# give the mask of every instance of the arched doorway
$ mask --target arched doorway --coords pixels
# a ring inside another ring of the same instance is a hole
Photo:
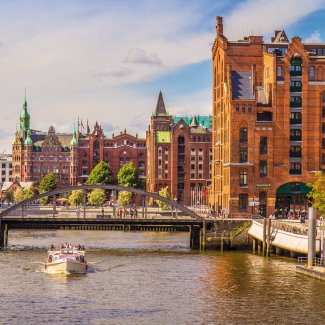
[[[290,182],[279,186],[276,192],[276,204],[275,206],[276,210],[276,214],[279,216],[286,217],[293,212],[298,213],[306,213],[309,205],[309,201],[306,195],[312,190],[305,183],[299,182]]]

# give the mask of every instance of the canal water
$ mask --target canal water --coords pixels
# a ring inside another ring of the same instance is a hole
[[[11,231],[9,237],[9,249],[0,253],[0,324],[161,324],[325,324],[325,282],[295,274],[294,260],[274,257],[268,259],[245,252],[206,252],[192,251],[189,247],[189,235],[185,233],[121,232],[89,231],[34,231]],[[86,245],[88,260],[92,264],[89,274],[74,276],[49,275],[42,272],[42,263],[46,257],[46,250],[50,244],[58,244],[67,241]]]

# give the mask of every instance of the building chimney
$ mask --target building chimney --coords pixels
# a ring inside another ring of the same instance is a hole
[[[216,19],[217,21],[217,26],[216,24],[217,32],[217,36],[223,36],[223,17],[219,16],[218,15]]]

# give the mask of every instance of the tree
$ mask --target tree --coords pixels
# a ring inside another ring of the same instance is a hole
[[[84,203],[84,191],[82,190],[73,190],[69,196],[68,199],[69,204],[77,206],[85,204]]]
[[[109,166],[106,162],[101,161],[95,166],[88,177],[86,181],[87,185],[92,185],[101,184],[106,185],[111,184],[113,183],[113,179],[112,172]]]
[[[19,187],[15,190],[14,195],[14,199],[16,203],[18,203],[24,200],[23,195],[23,189],[20,187]]]
[[[313,183],[307,184],[310,188],[311,186],[311,191],[307,196],[313,200],[313,206],[319,210],[322,214],[325,213],[325,175],[324,175],[320,172],[316,174],[316,178],[314,182]]]
[[[118,176],[118,185],[123,186],[134,187],[132,188],[137,187],[138,183],[139,183],[138,172],[135,166],[134,165],[133,161],[128,162],[130,163],[125,164],[119,169]]]
[[[98,206],[102,206],[104,203],[106,199],[105,191],[101,189],[95,189],[88,193],[88,201],[91,205]]]
[[[124,206],[128,205],[132,203],[132,192],[124,191],[119,191],[118,198],[118,204],[122,206]]]
[[[57,187],[57,181],[55,175],[52,173],[48,173],[47,175],[43,176],[39,185],[39,193],[42,194],[51,191],[55,190]]]
[[[30,184],[25,190],[24,188],[23,194],[23,198],[24,200],[32,198],[35,194],[36,189],[35,191],[34,183]]]
[[[8,204],[14,202],[14,193],[11,191],[7,191],[9,192],[5,192],[4,202],[5,200]]]
[[[160,196],[165,198],[170,199],[171,197],[170,193],[168,191],[168,186],[167,186],[163,188],[157,193],[160,195]],[[168,204],[162,201],[158,200],[157,199],[157,203],[160,208],[164,209],[168,207]]]

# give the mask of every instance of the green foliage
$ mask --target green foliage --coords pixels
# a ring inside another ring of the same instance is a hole
[[[49,200],[49,197],[44,197],[40,199],[39,198],[39,203],[43,205],[44,205],[48,204]]]
[[[170,193],[168,191],[168,186],[167,186],[163,188],[157,193],[160,195],[160,196],[165,198],[170,199],[171,197]],[[157,203],[159,207],[164,209],[168,207],[169,205],[166,203],[162,201],[158,200],[157,199]]]
[[[47,175],[43,176],[39,185],[39,192],[40,194],[55,190],[57,187],[57,181],[54,174],[52,173],[48,173]]]
[[[119,205],[122,206],[130,205],[132,202],[132,192],[124,191],[119,191],[118,197],[118,201],[117,199]]]
[[[23,191],[23,198],[24,200],[32,198],[35,194],[36,190],[33,183],[29,186]]]
[[[108,185],[113,183],[113,179],[112,172],[109,166],[106,162],[101,161],[94,167],[87,179],[87,185],[94,185],[99,184]]]
[[[8,202],[6,203],[10,203],[14,202],[14,193],[11,191],[9,191],[5,193],[4,201]]]
[[[84,203],[84,194],[83,190],[75,190],[70,192],[72,193],[69,196],[68,201],[70,205],[74,205],[76,206],[83,205]]]
[[[321,213],[325,213],[325,175],[324,175],[320,172],[316,174],[316,178],[314,182],[313,183],[307,184],[312,189],[310,193],[307,196],[313,200],[313,206],[318,209]]]
[[[88,193],[88,201],[91,205],[98,206],[102,206],[104,203],[106,199],[105,191],[101,189],[95,189]]]
[[[132,188],[137,187],[138,183],[139,183],[138,172],[135,166],[134,165],[133,161],[128,162],[130,163],[125,164],[119,169],[118,176],[118,185],[123,186],[134,187]]]
[[[24,200],[23,195],[23,189],[20,187],[19,187],[15,190],[14,195],[14,199],[16,203],[18,203]]]

